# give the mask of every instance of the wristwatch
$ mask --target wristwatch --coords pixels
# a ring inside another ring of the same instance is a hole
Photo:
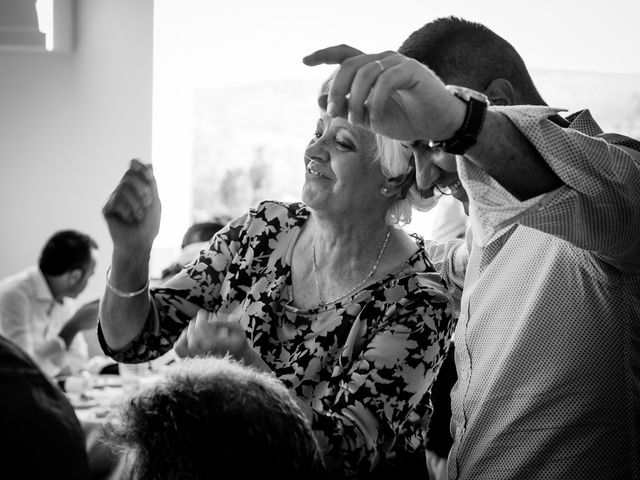
[[[429,140],[428,145],[431,148],[439,148],[450,154],[462,155],[475,144],[478,136],[483,125],[487,108],[490,102],[487,96],[479,92],[463,87],[452,85],[448,85],[447,87],[453,95],[463,100],[466,104],[466,113],[462,125],[456,132],[453,137],[446,140],[438,141]]]

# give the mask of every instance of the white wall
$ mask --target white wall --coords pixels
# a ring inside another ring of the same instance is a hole
[[[95,238],[100,248],[96,272],[81,300],[97,297],[104,287],[104,274],[110,261],[111,241],[101,214],[102,205],[124,172],[130,158],[151,159],[153,28],[153,0],[75,0],[75,47],[72,52],[63,54],[0,52],[0,278],[36,262],[43,243],[57,229],[71,228],[86,232]]]

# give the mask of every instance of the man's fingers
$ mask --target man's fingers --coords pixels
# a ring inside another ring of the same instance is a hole
[[[386,56],[366,63],[357,69],[350,88],[348,103],[348,119],[354,124],[368,127],[370,119],[370,111],[367,99],[377,84],[386,76],[388,71],[401,62],[402,56],[392,52]]]
[[[382,53],[370,55],[361,55],[349,57],[342,62],[335,76],[328,98],[327,113],[332,116],[348,117],[349,109],[349,99],[353,88],[358,91],[359,85],[354,85],[356,75],[361,68],[366,66],[370,75],[364,75],[365,79],[369,80],[371,76],[379,75],[382,71],[376,62],[378,59],[380,61],[394,52],[387,51]],[[373,63],[370,67],[366,65]],[[376,74],[376,66],[378,70]]]
[[[362,54],[363,52],[353,47],[344,44],[340,45],[334,46],[319,50],[303,58],[303,64],[310,66],[316,66],[322,64],[341,64],[345,59]]]
[[[403,68],[401,64],[396,63],[385,70],[384,74],[380,75],[375,85],[371,90],[367,100],[370,119],[371,123],[374,124],[384,118],[384,114],[387,107],[388,102],[392,100],[391,97],[394,93],[404,90],[407,86],[407,75],[406,68]]]

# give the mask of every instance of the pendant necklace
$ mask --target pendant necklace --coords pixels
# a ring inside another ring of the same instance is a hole
[[[315,249],[316,239],[315,232],[312,239],[312,269],[319,301],[319,306],[323,307],[327,305],[338,301],[350,295],[367,282],[375,273],[386,248],[391,232],[391,227],[389,227],[384,241],[381,247],[376,260],[369,272],[362,281],[345,293],[334,299],[327,301],[323,299],[321,292],[319,280],[317,272],[317,266]]]

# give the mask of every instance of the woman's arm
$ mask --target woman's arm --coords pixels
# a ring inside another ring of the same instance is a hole
[[[154,359],[170,350],[182,333],[186,334],[188,326],[199,310],[214,311],[218,305],[221,288],[226,279],[230,267],[242,247],[242,240],[245,236],[247,226],[251,224],[251,215],[244,215],[231,222],[216,234],[208,247],[201,251],[199,256],[174,277],[163,284],[151,289],[149,295],[144,295],[147,302],[148,310],[140,331],[121,351],[115,351],[103,343],[103,349],[115,359],[126,363]]]
[[[107,286],[100,304],[100,322],[105,341],[112,350],[117,351],[122,349],[138,336],[143,327],[149,311],[148,282],[149,275],[148,264],[152,246],[159,229],[161,213],[161,206],[151,165],[146,165],[134,159],[103,208],[103,214],[108,226],[113,243],[112,262],[107,278]]]

